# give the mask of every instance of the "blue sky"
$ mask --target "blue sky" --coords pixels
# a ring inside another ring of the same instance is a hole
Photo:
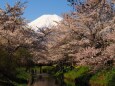
[[[71,10],[71,9],[72,8],[67,5],[68,4],[66,0],[20,0],[23,1],[28,1],[27,5],[26,3],[27,8],[25,10],[24,16],[26,19],[31,21],[41,16],[41,15],[48,14],[56,14],[61,16],[63,13],[68,12]],[[0,7],[2,7],[3,8],[7,2],[11,5],[12,5],[18,0],[0,0]]]

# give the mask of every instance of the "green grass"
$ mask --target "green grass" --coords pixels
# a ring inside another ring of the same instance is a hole
[[[16,77],[19,81],[20,82],[13,82],[15,81],[11,82],[15,85],[13,86],[27,86],[27,80],[30,79],[31,75],[30,73],[26,72],[26,68],[24,67],[20,67],[16,69],[17,72]],[[20,81],[20,80],[21,80],[22,81]]]
[[[89,69],[88,67],[78,67],[80,68],[76,68],[64,74],[64,77],[71,80],[75,80],[75,79],[80,77],[88,73]]]
[[[95,85],[102,86],[115,86],[115,68],[114,68],[107,70],[103,70],[99,72],[98,72],[93,76],[91,77],[90,82],[91,86],[97,86]]]
[[[16,77],[20,79],[25,80],[29,79],[31,75],[29,74],[31,73],[26,72],[26,68],[22,68],[24,67],[20,68],[17,68],[17,76]]]
[[[75,82],[70,81],[66,79],[64,79],[64,81],[66,84],[66,86],[76,86],[75,83]]]
[[[89,68],[87,67],[79,67],[77,68],[76,66],[76,68],[64,74],[65,79],[67,79],[71,81],[77,80],[81,82],[79,83],[86,83],[86,82],[90,84],[92,86],[115,86],[115,68],[108,69],[99,71],[94,74],[90,76],[89,72]]]

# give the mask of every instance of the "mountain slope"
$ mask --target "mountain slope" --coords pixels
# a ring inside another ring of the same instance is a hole
[[[40,28],[49,27],[56,26],[58,24],[55,22],[59,22],[63,19],[59,16],[54,14],[55,15],[43,15],[35,20],[31,22],[28,24],[33,30],[37,31],[39,27]]]

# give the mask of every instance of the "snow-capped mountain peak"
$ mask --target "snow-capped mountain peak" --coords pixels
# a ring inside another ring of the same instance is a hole
[[[31,22],[28,24],[33,30],[37,31],[39,27],[40,28],[49,27],[56,26],[58,24],[55,22],[59,22],[63,19],[61,17],[55,14],[53,15],[43,15],[35,20]]]

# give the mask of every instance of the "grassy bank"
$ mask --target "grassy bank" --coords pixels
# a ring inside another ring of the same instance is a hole
[[[12,79],[8,79],[8,78],[4,76],[2,78],[2,74],[1,73],[0,80],[0,86],[27,86],[28,79],[30,79],[31,75],[29,72],[26,72],[26,68],[22,67],[18,67],[20,68],[16,68],[15,73],[11,78]]]
[[[65,78],[73,81],[77,78],[81,77],[87,74],[89,70],[89,68],[87,67],[77,67],[79,68],[74,68],[74,69],[64,74],[64,76]]]
[[[96,74],[90,74],[89,72],[89,68],[87,67],[78,67],[80,68],[76,68],[70,71],[65,73],[64,76],[66,80],[67,78],[66,82],[70,82],[68,81],[72,82],[73,81],[74,82],[75,81],[78,86],[82,86],[80,85],[84,86],[88,85],[93,86],[115,86],[115,82],[114,84],[115,80],[115,68],[108,69],[104,69],[95,73]]]
[[[100,71],[95,74],[95,75],[91,77],[90,82],[89,82],[91,86],[115,86],[115,68],[110,68],[112,69],[104,70]]]
[[[29,72],[27,72],[25,67],[21,67],[16,69],[17,72],[16,77],[19,81],[18,82],[14,82],[12,83],[16,86],[27,86],[28,80],[30,79],[31,75]]]

